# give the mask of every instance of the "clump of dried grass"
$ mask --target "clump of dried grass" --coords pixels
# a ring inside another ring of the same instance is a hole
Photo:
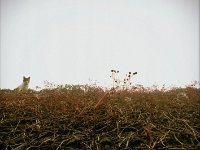
[[[99,87],[90,87],[86,86],[87,90],[78,86],[74,87],[69,87],[42,90],[37,92],[31,90],[23,92],[18,92],[10,90],[0,90],[0,149],[80,149],[141,149],[156,149],[160,148],[171,149],[200,149],[200,89],[191,87],[183,88],[177,88],[170,90],[148,90],[144,88],[139,88],[142,90],[117,90],[113,89],[109,90],[104,90]]]

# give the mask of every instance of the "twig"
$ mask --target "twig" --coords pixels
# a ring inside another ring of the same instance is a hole
[[[110,92],[115,90],[117,88],[112,88],[100,98],[94,108],[96,109],[100,104],[103,99],[109,94],[110,94]]]
[[[182,145],[184,144],[175,136],[175,133],[173,133],[175,140]]]
[[[183,122],[192,130],[193,134],[194,138],[195,136],[196,142],[197,140],[199,144],[199,141],[196,136],[195,130],[185,121],[187,120],[182,119]]]

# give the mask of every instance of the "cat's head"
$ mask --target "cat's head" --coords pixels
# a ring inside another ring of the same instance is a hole
[[[23,76],[23,82],[27,83],[27,85],[30,81],[30,77],[26,78],[27,77]]]

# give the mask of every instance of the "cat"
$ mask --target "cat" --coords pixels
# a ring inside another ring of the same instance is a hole
[[[30,77],[26,78],[27,77],[23,76],[23,83],[14,90],[20,91],[24,91],[28,90],[29,83],[30,81]]]

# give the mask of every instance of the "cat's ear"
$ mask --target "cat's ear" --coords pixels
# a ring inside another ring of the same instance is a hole
[[[27,78],[30,80],[30,77]]]
[[[25,79],[25,76],[23,76],[23,79]]]

